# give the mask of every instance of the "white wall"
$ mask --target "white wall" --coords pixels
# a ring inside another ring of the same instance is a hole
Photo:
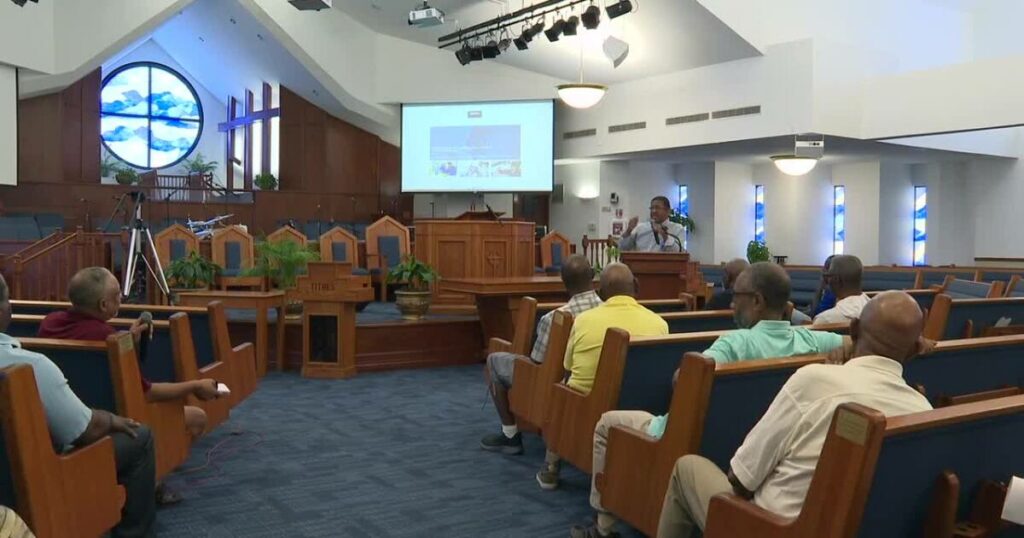
[[[911,265],[913,260],[913,180],[910,165],[882,162],[880,166],[880,195],[879,218],[879,263],[884,264]]]
[[[552,203],[550,207],[549,230],[562,233],[575,243],[585,235],[592,237],[600,237],[598,226],[601,206],[609,206],[608,200],[609,192],[601,190],[601,161],[593,161],[570,164],[556,165],[554,169],[555,183],[563,185],[563,201],[559,203]],[[598,197],[594,199],[580,199],[580,194],[587,195],[596,191]]]
[[[1024,257],[1024,242],[1018,239],[1020,230],[1024,230],[1024,212],[1021,207],[1021,202],[1024,198],[1024,163],[1019,159],[1014,161],[996,160],[979,160],[969,163],[966,168],[966,186],[970,206],[974,208],[973,231],[974,257]],[[1019,155],[1024,156],[1024,145],[1018,146]]]
[[[217,161],[219,165],[214,175],[218,183],[223,185],[226,177],[224,157],[225,134],[218,131],[217,124],[226,120],[226,104],[219,100],[211,93],[160,46],[155,41],[147,40],[135,49],[120,57],[117,62],[105,67],[103,74],[105,76],[122,65],[140,61],[150,61],[165,65],[178,72],[188,80],[196,90],[203,108],[204,122],[198,145],[189,158],[193,158],[200,151],[206,161]],[[166,173],[185,173],[181,164],[165,169]]]
[[[881,176],[881,167],[879,161],[837,164],[832,166],[832,186],[843,185],[845,189],[845,245],[844,253],[857,256],[866,265],[874,265],[879,263],[879,243]],[[829,229],[834,231],[834,226]]]
[[[704,263],[715,263],[720,260],[715,256],[715,165],[712,161],[704,163],[684,163],[675,166],[675,174],[678,184],[687,185],[689,201],[690,216],[694,221],[696,230],[688,235],[687,247],[692,259]]]
[[[754,227],[754,194],[753,167],[749,165],[717,161],[715,165],[715,173],[714,212],[715,216],[714,235],[714,262],[707,260],[699,260],[704,263],[715,263],[736,258],[746,258],[746,248],[749,241],[753,239]],[[769,235],[767,240],[770,247],[772,239]]]
[[[765,185],[765,232],[766,242],[773,255],[784,255],[788,257],[787,264],[818,265],[832,252],[832,196],[831,167],[820,164],[806,176],[794,177],[783,174],[771,162],[753,166],[753,184]]]
[[[927,187],[928,217],[927,222],[926,258],[931,265],[949,264],[968,265],[973,264],[974,251],[972,241],[973,235],[973,213],[977,208],[969,204],[965,179],[966,167],[960,163],[932,163],[911,166],[911,177],[915,186],[922,185]]]
[[[616,208],[623,209],[623,220],[627,221],[635,215],[641,222],[649,220],[650,199],[661,194],[669,198],[671,208],[678,202],[678,186],[673,165],[669,163],[646,161],[606,161],[601,163],[601,212],[598,232],[601,237],[611,233]],[[620,201],[618,205],[612,207],[608,202],[611,193],[616,193]],[[605,211],[604,207],[610,207],[610,211]]]
[[[52,72],[54,68],[54,2],[27,3],[24,7],[19,7],[11,1],[0,2],[0,63],[27,68],[41,72]]]
[[[513,195],[505,193],[492,193],[475,195],[471,193],[449,193],[447,194],[414,194],[414,218],[454,218],[471,209],[475,204],[475,211],[486,211],[486,205],[490,205],[496,213],[504,213],[501,218],[513,218]]]
[[[0,64],[0,185],[17,185],[17,69]]]

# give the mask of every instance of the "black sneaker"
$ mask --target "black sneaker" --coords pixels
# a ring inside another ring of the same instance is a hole
[[[515,437],[509,438],[502,433],[488,435],[481,439],[480,445],[483,450],[511,455],[519,455],[523,453],[523,446],[521,433],[516,433]]]

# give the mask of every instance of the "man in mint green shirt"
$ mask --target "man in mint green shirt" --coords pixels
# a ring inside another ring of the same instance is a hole
[[[764,262],[754,264],[742,272],[734,284],[732,306],[738,330],[731,331],[718,338],[704,353],[720,364],[756,359],[786,357],[805,354],[826,353],[849,344],[848,338],[834,333],[809,330],[803,327],[793,326],[785,315],[791,289],[789,276],[782,267],[771,263]],[[608,432],[612,426],[623,426],[642,431],[658,439],[664,434],[668,415],[656,416],[644,411],[628,410],[617,410],[605,413],[595,428],[594,444],[593,477],[603,471]],[[591,504],[598,513],[596,524],[588,526],[573,526],[571,536],[575,538],[617,536],[613,531],[616,520],[612,515],[604,511],[600,503],[600,494],[592,482]]]

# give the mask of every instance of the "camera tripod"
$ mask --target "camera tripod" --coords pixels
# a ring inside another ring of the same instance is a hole
[[[150,231],[142,217],[142,209],[145,198],[143,192],[131,193],[135,203],[134,213],[129,242],[129,249],[125,264],[122,295],[126,298],[131,297],[134,290],[138,297],[145,297],[145,273],[142,269],[143,265],[153,278],[157,286],[165,295],[169,296],[169,287]],[[138,284],[140,289],[133,290],[134,284]],[[149,256],[146,251],[148,246]]]

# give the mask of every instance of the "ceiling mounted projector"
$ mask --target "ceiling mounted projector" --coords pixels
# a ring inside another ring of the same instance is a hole
[[[289,3],[300,10],[308,10],[319,11],[325,9],[332,9],[333,0],[289,0]]]
[[[420,7],[409,12],[408,20],[408,24],[419,27],[430,27],[439,25],[444,23],[444,13],[440,10],[429,6],[428,2],[424,1]]]

